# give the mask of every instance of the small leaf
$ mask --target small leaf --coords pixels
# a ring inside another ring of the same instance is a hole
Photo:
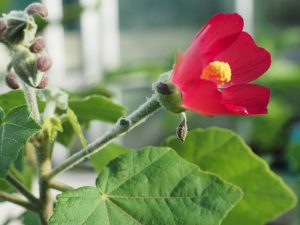
[[[237,223],[237,221],[243,221],[243,225],[261,225],[265,224],[269,221],[273,220],[295,206],[296,200],[295,196],[289,188],[284,183],[281,178],[270,170],[266,162],[253,153],[250,148],[246,145],[242,139],[232,132],[224,129],[212,128],[205,130],[198,129],[190,132],[184,144],[180,143],[175,136],[167,139],[164,144],[175,149],[179,155],[196,164],[202,169],[219,175],[228,181],[242,188],[244,193],[244,197],[223,221],[222,225],[232,225]]]
[[[91,162],[96,171],[99,172],[111,161],[121,155],[129,151],[130,150],[122,146],[114,144],[110,144],[103,149],[90,157]]]
[[[196,166],[182,159],[172,150],[168,148],[147,148],[138,152],[130,152],[119,157],[110,163],[100,174],[96,182],[96,187],[84,187],[63,193],[58,196],[54,213],[50,220],[50,225],[92,225],[99,224],[122,225],[148,225],[152,224],[159,225],[180,225],[184,224],[191,225],[219,225],[221,221],[227,213],[241,197],[241,193],[239,189],[216,176],[202,171]]]
[[[60,119],[56,116],[51,116],[53,117],[48,117],[44,118],[43,129],[43,130],[47,131],[48,135],[49,135],[49,139],[52,141],[54,141],[56,137],[58,132],[63,132],[63,128]]]
[[[120,117],[124,115],[125,109],[124,107],[119,105],[115,103],[111,100],[107,98],[102,96],[93,95],[82,99],[81,98],[71,99],[69,101],[69,106],[74,112],[77,116],[80,123],[80,124],[92,122],[90,121],[94,120],[99,120],[109,122],[116,122]]]
[[[24,145],[26,144],[27,140],[40,130],[40,126],[31,118],[27,106],[21,106],[13,109],[9,112],[0,127],[0,178],[5,176],[9,168],[12,163],[17,158],[18,154]]]
[[[87,146],[87,140],[85,138],[80,125],[79,123],[76,115],[70,107],[69,109],[68,107],[67,112],[68,119],[75,133],[79,138],[80,141],[83,147]]]

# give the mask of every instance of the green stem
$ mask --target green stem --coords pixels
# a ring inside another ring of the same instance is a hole
[[[75,189],[74,188],[66,184],[56,181],[51,181],[50,183],[49,181],[49,186],[54,189],[59,191],[63,192],[71,190]]]
[[[34,89],[26,84],[27,83],[23,83],[23,89],[25,98],[29,109],[34,120],[35,119],[39,124],[40,122],[40,115],[37,102],[36,94]]]
[[[96,140],[66,160],[59,166],[52,171],[51,173],[46,176],[46,179],[50,179],[62,172],[69,169],[91,155],[94,154],[104,148],[107,144],[111,142],[118,137],[128,132],[137,126],[142,123],[161,107],[156,95],[154,95],[149,99],[142,105],[128,116],[119,120],[112,128],[112,129]]]
[[[37,212],[36,211],[38,210],[29,202],[25,201],[22,199],[14,195],[6,193],[7,192],[0,191],[0,199],[2,199],[13,203],[21,206],[29,210]]]
[[[36,149],[37,153],[38,168],[39,178],[39,190],[40,194],[39,199],[41,203],[39,210],[39,214],[42,225],[48,225],[48,221],[52,213],[53,209],[53,201],[51,197],[51,191],[48,180],[47,181],[44,177],[51,172],[52,167],[51,164],[51,157],[53,146],[53,142],[50,141],[48,135],[44,134],[41,138],[40,141],[40,147]]]
[[[13,186],[32,203],[36,205],[39,205],[39,200],[24,186],[16,179],[10,175],[9,174],[6,176],[6,180]]]

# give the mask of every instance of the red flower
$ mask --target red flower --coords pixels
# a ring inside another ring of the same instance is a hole
[[[270,54],[264,49],[257,46],[251,36],[247,33],[242,31],[243,27],[243,20],[239,14],[218,14],[211,19],[198,33],[185,53],[179,55],[170,81],[179,88],[182,94],[182,103],[184,108],[206,115],[210,115],[221,114],[226,115],[233,114],[244,115],[263,114],[267,113],[267,107],[270,96],[270,89],[261,86],[249,83],[262,75],[270,67],[271,61]]]

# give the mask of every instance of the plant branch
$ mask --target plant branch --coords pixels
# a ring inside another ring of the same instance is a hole
[[[12,176],[8,174],[6,177],[6,180],[20,192],[25,197],[31,202],[34,204],[39,205],[40,202],[39,201],[27,188],[16,179]]]
[[[31,203],[24,200],[14,195],[6,193],[7,192],[0,191],[0,199],[2,199],[13,203],[21,206],[29,210],[33,211],[37,211],[37,210]]]
[[[56,181],[50,181],[49,183],[49,187],[56,190],[63,192],[71,190],[75,189],[74,188],[66,184]]]
[[[51,196],[51,189],[50,189],[48,180],[44,179],[45,175],[50,173],[52,168],[51,163],[51,156],[54,142],[50,141],[49,137],[47,133],[44,133],[43,135],[39,137],[40,146],[36,146],[36,150],[38,166],[39,184],[39,190],[40,194],[39,199],[41,203],[41,205],[39,209],[39,214],[41,222],[42,225],[48,225],[48,221],[52,213],[53,209],[53,202]]]
[[[119,120],[111,129],[111,130],[106,133],[101,137],[96,140],[66,160],[59,166],[53,170],[51,173],[46,176],[46,179],[50,179],[62,172],[69,169],[91,155],[94,154],[104,148],[108,144],[118,137],[128,132],[143,122],[157,111],[161,107],[156,95],[154,95],[150,98],[142,105],[136,110],[126,117]]]
[[[27,83],[23,83],[23,89],[25,98],[29,109],[31,113],[31,115],[36,121],[36,122],[40,123],[40,115],[37,102],[36,94],[34,89],[26,84]]]

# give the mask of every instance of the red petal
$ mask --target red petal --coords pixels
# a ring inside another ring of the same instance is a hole
[[[265,114],[268,112],[267,107],[270,97],[270,89],[258,85],[252,84],[247,84],[230,87],[225,89],[221,91],[218,90],[216,84],[212,82],[203,80],[195,80],[188,84],[188,88],[186,90],[182,90],[183,102],[183,107],[192,111],[194,111],[204,115],[248,115]]]
[[[244,85],[239,85],[226,88],[222,91],[223,100],[222,102],[228,110],[232,111],[235,114],[245,115],[264,114],[268,113],[267,107],[270,97],[270,90],[262,86],[257,85],[253,84],[242,84]]]
[[[212,61],[221,61],[226,62],[230,64],[232,73],[231,82],[227,86],[239,84],[244,84],[252,81],[256,79],[264,73],[270,67],[271,63],[271,57],[269,53],[264,49],[257,46],[254,41],[252,37],[247,33],[243,32],[239,36],[230,46],[220,53],[214,57]]]
[[[198,79],[188,83],[186,89],[182,89],[183,107],[191,110],[205,115],[226,114],[230,114],[230,110],[228,110],[225,106],[221,104],[222,100],[222,95],[220,91],[218,91],[216,84],[212,82]]]
[[[206,49],[210,49],[215,42],[231,36],[231,37],[242,32],[242,31],[244,24],[243,18],[238,14],[234,13],[235,14],[218,14],[211,18],[207,23],[200,31],[193,40],[192,45],[196,44],[197,45],[201,45],[201,52],[205,52]]]
[[[229,46],[239,35],[242,31],[243,27],[243,19],[237,14],[217,14],[205,25],[195,37],[191,44],[182,58],[179,60],[180,64],[176,66],[171,78],[172,82],[176,84],[181,88],[185,83],[195,79],[199,79],[202,73],[203,67],[211,60],[211,55],[214,56]]]

